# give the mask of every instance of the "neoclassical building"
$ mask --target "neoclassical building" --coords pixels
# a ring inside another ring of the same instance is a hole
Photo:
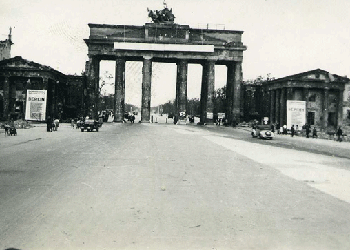
[[[283,125],[287,124],[287,101],[305,101],[306,106],[305,119],[306,123],[312,126],[315,126],[324,131],[331,130],[343,125],[344,88],[350,82],[349,78],[330,73],[324,70],[317,69],[265,82],[262,86],[269,99],[265,98],[265,106],[268,107],[268,111],[264,113],[269,116],[272,123]]]
[[[0,61],[0,120],[17,119],[24,118],[26,105],[26,94],[28,89],[35,90],[47,90],[47,97],[46,116],[56,117],[62,119],[77,117],[80,113],[84,113],[84,111],[86,100],[84,100],[84,90],[86,81],[84,76],[76,76],[66,75],[50,67],[24,59],[18,56],[16,57],[7,59]]]

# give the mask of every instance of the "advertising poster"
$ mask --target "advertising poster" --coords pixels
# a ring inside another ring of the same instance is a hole
[[[305,101],[301,101],[287,100],[287,128],[289,129],[293,124],[295,128],[297,124],[298,126],[299,127],[297,128],[302,129],[302,126],[305,125],[306,121],[306,103]]]
[[[28,120],[39,121],[43,121],[46,119],[46,115],[47,95],[47,90],[27,90],[26,104],[26,108],[25,119]]]

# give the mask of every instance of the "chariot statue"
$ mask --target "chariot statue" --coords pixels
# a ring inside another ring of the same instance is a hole
[[[163,3],[164,8],[161,10],[149,10],[151,9],[147,8],[148,13],[148,17],[150,17],[151,18],[153,23],[174,23],[175,16],[174,15],[172,12],[172,8],[169,10],[165,1]]]

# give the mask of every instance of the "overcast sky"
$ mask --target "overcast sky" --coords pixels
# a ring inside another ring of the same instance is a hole
[[[350,14],[350,0],[166,0],[168,7],[173,9],[176,24],[188,24],[193,28],[206,24],[224,24],[226,29],[244,31],[242,41],[249,48],[244,52],[243,67],[243,80],[253,79],[261,75],[265,76],[269,73],[276,78],[319,68],[340,75],[350,75]],[[82,39],[89,37],[88,23],[140,25],[150,21],[147,15],[147,7],[151,9],[163,9],[163,0],[34,0],[0,0],[0,40],[5,40],[12,26],[13,43],[11,56],[21,56],[25,59],[49,66],[66,74],[79,74],[83,71],[87,55],[87,47]],[[174,98],[175,92],[176,66],[172,65],[156,64],[153,70],[154,78],[152,84],[152,106]],[[127,102],[140,103],[141,65],[137,63],[128,63],[126,75]],[[201,68],[197,65],[189,65],[188,92],[190,98],[199,96],[200,90]],[[216,88],[221,87],[225,84],[226,74],[224,67],[216,67]],[[104,61],[101,65],[102,74],[106,71],[114,73],[113,64]]]

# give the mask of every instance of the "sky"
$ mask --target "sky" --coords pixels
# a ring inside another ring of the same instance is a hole
[[[214,27],[243,31],[242,42],[247,46],[243,61],[243,80],[249,80],[269,74],[273,77],[278,78],[319,68],[341,76],[350,75],[350,31],[350,0],[166,0],[168,7],[173,9],[176,24],[188,24],[192,28],[204,27],[207,23]],[[87,58],[87,46],[83,40],[89,37],[88,23],[124,25],[142,25],[151,21],[147,14],[147,9],[163,9],[163,0],[62,0],[58,1],[48,0],[0,0],[0,40],[5,40],[11,26],[13,43],[11,57],[20,56],[25,59],[49,66],[65,74],[82,74]],[[175,98],[176,66],[169,64],[153,64],[152,107]],[[141,102],[141,64],[132,62],[126,64],[126,102],[137,105]],[[188,75],[188,98],[200,97],[201,66],[190,64]],[[216,68],[215,77],[215,87],[219,88],[225,85],[226,77],[226,68],[221,66]],[[101,62],[101,76],[114,74],[114,62]],[[107,78],[106,81],[113,82],[114,78]]]

